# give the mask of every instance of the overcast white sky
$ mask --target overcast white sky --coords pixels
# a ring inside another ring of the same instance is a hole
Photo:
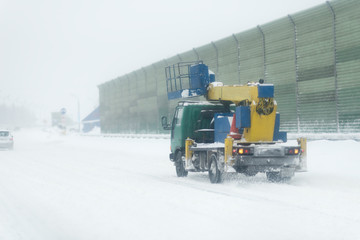
[[[158,61],[237,33],[323,3],[323,0],[303,0],[299,1],[279,0],[220,0],[183,0],[179,1],[163,0],[53,0],[0,0],[0,103],[23,105],[29,108],[42,118],[49,119],[50,113],[64,107],[68,110],[69,116],[76,120],[77,108],[77,96],[80,101],[82,119],[98,105],[98,90],[97,85]]]

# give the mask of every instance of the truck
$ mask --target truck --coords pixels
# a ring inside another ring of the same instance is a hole
[[[268,180],[272,182],[277,182],[290,180],[296,172],[303,172],[307,170],[306,149],[306,138],[299,138],[295,144],[287,142],[287,133],[280,130],[280,115],[277,111],[277,104],[274,98],[274,84],[265,83],[261,78],[258,82],[249,82],[243,85],[234,85],[228,86],[220,82],[215,81],[215,76],[201,60],[193,62],[182,62],[168,66],[165,69],[168,101],[178,101],[170,124],[166,116],[161,117],[162,129],[171,131],[171,151],[169,158],[175,165],[177,177],[186,177],[189,172],[208,172],[210,183],[219,183],[223,181],[224,174],[231,172],[241,173],[247,176],[254,176],[259,173],[265,173]],[[201,100],[185,100],[195,97]]]

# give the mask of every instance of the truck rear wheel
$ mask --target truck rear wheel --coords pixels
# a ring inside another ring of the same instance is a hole
[[[220,183],[222,179],[222,175],[221,172],[218,167],[218,160],[216,154],[212,154],[210,157],[209,172],[209,178],[211,183]]]
[[[175,164],[176,172],[178,177],[186,177],[188,175],[188,171],[185,170],[185,166],[184,166],[185,164],[182,159],[182,153],[181,151],[177,151],[175,158]]]

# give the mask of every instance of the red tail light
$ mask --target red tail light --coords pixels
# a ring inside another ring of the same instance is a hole
[[[253,148],[249,147],[243,147],[235,149],[234,148],[233,153],[235,153],[239,155],[253,155],[254,151]]]
[[[296,147],[294,148],[286,148],[285,150],[285,154],[288,155],[298,155],[300,152],[300,148]]]

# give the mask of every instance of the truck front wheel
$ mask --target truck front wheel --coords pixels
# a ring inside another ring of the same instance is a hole
[[[222,179],[221,172],[218,167],[218,162],[216,154],[212,154],[210,157],[209,172],[209,178],[211,183],[220,183]]]
[[[188,171],[185,170],[184,164],[185,164],[182,159],[182,153],[181,151],[177,151],[175,158],[175,164],[176,172],[178,177],[186,177],[188,175]]]

